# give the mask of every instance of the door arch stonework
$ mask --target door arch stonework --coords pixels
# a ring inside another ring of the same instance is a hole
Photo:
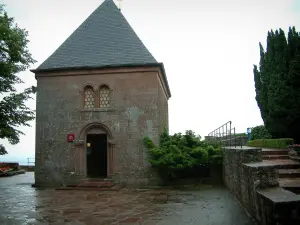
[[[93,123],[89,123],[82,127],[82,129],[78,132],[77,137],[78,137],[75,142],[75,152],[74,163],[75,171],[84,177],[87,177],[87,173],[86,154],[86,138],[88,134],[95,133],[99,133],[106,134],[107,136],[107,171],[108,177],[114,174],[114,149],[115,141],[113,137],[112,133],[108,127],[103,124],[99,122],[91,122]]]
[[[85,140],[85,138],[87,134],[88,131],[92,129],[100,129],[107,133],[108,140],[113,140],[113,136],[112,133],[109,128],[105,125],[99,122],[91,122],[93,123],[89,123],[84,126],[80,131],[78,137],[79,137],[79,141]]]

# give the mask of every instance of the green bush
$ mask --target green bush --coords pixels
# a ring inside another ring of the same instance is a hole
[[[280,139],[276,139],[278,140],[278,148],[285,148],[289,145],[293,145],[294,144],[294,140],[291,138],[284,138]]]
[[[207,147],[208,155],[208,162],[211,164],[222,164],[223,153],[220,147],[216,148],[213,147],[213,146],[209,146]]]
[[[155,148],[155,146],[150,138],[146,137],[145,137],[143,141],[146,148],[149,149]]]
[[[274,148],[283,149],[287,147],[288,145],[292,145],[294,143],[293,139],[285,138],[283,139],[264,139],[252,140],[248,141],[248,146],[253,147],[270,148]]]
[[[203,143],[205,146],[212,146],[213,148],[220,149],[222,145],[222,141],[221,141],[217,139],[206,139],[208,140],[204,140]]]
[[[191,152],[189,154],[192,160],[191,166],[195,165],[199,165],[206,164],[208,163],[208,151],[202,147],[198,147],[191,149]]]
[[[201,141],[200,136],[196,136],[193,131],[186,131],[186,134],[177,133],[173,135],[169,135],[167,129],[164,129],[164,132],[161,134],[160,139],[159,146],[155,146],[151,139],[147,137],[144,138],[144,144],[149,151],[150,160],[149,161],[153,168],[157,170],[161,176],[165,181],[177,179],[181,177],[190,177],[198,173],[201,173],[202,168],[208,168],[209,164],[222,164],[222,153],[219,142],[211,142]]]
[[[265,139],[271,139],[272,137],[266,129],[264,125],[260,125],[262,126],[257,126],[253,128],[252,128],[250,140]]]

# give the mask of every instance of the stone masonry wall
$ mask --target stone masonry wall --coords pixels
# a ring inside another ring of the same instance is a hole
[[[70,183],[86,176],[86,169],[84,165],[85,155],[82,151],[79,158],[74,157],[76,147],[74,143],[67,143],[67,133],[75,133],[77,139],[83,127],[90,123],[101,123],[109,129],[115,141],[114,150],[114,177],[124,184],[147,184],[151,182],[157,182],[157,179],[150,169],[145,148],[142,141],[144,136],[150,136],[157,144],[162,129],[167,109],[167,99],[160,83],[158,73],[154,71],[139,71],[108,71],[110,73],[82,71],[77,73],[57,74],[50,74],[50,76],[38,76],[37,80],[36,139],[36,168],[35,173],[36,185],[47,186],[56,186]],[[83,109],[83,100],[82,95],[83,89],[86,84],[93,86],[95,90],[104,84],[108,85],[112,91],[111,100],[111,107],[107,110],[89,110]],[[81,165],[79,170],[75,168],[76,163]]]
[[[162,133],[165,126],[168,130],[169,127],[168,114],[168,102],[167,97],[164,91],[163,92],[163,87],[162,83],[158,77],[159,86],[158,91],[158,114],[160,119],[158,119],[164,123],[162,123],[159,124],[159,133]]]
[[[269,187],[278,187],[278,173],[276,169],[272,167],[262,167],[256,166],[256,162],[258,163],[262,161],[262,150],[259,148],[240,147],[234,148],[226,147],[224,148],[223,171],[223,176],[224,182],[227,187],[240,201],[244,205],[247,210],[257,221],[261,221],[262,211],[262,206],[259,199],[257,192],[258,189],[263,189]]]

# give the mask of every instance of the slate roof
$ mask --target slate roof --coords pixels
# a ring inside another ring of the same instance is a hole
[[[157,62],[136,34],[118,8],[112,0],[105,0],[68,38],[58,49],[34,71],[69,68],[96,67],[102,67],[118,65],[133,65],[156,64]]]

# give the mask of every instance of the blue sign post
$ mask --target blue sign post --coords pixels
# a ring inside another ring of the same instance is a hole
[[[251,133],[251,128],[247,128],[248,141],[249,139],[250,141]]]

